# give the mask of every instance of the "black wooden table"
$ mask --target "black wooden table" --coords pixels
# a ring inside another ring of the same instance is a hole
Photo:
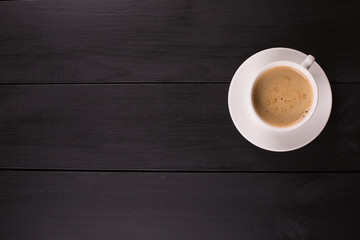
[[[37,1],[0,1],[0,239],[207,239],[360,239],[360,229],[360,1],[345,1],[230,0],[224,1],[198,0],[173,1],[167,0],[102,0],[41,0]],[[333,109],[327,126],[318,138],[302,149],[286,153],[277,153],[261,150],[245,140],[234,127],[227,109],[227,92],[231,78],[240,64],[251,55],[261,50],[276,46],[290,47],[314,55],[327,74],[333,91]]]

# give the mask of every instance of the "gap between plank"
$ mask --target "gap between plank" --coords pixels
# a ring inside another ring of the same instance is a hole
[[[38,85],[168,85],[187,84],[204,84],[212,85],[210,84],[230,85],[230,82],[222,82],[218,81],[210,82],[196,82],[186,81],[184,82],[175,81],[171,82],[108,82],[100,83],[102,82],[86,83],[0,83],[0,86],[17,86]],[[360,84],[360,82],[332,82],[329,84],[343,85]]]
[[[121,170],[117,169],[47,169],[27,168],[29,169],[21,168],[0,168],[0,172],[3,171],[13,171],[44,172],[104,172],[104,173],[108,172],[113,173],[119,172],[128,173],[153,173],[151,172],[158,173],[293,173],[297,174],[308,173],[360,173],[360,171],[342,171],[344,170],[337,171],[331,170],[327,171],[311,170],[304,170],[300,171],[292,170],[287,171],[275,170],[216,170],[179,170],[171,169],[167,170],[153,169],[125,169]]]

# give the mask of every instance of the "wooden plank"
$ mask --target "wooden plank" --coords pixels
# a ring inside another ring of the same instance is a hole
[[[327,73],[331,82],[360,83],[360,76],[357,70],[360,63],[360,55],[355,53],[360,52],[360,30],[359,11],[360,1],[334,2],[324,1],[248,0],[242,1],[234,0],[222,1],[192,0],[182,1],[154,0],[145,1],[89,0],[76,1],[60,0],[42,1],[0,1],[0,83],[74,83],[149,82],[229,82],[238,66],[249,56],[263,49],[280,46],[294,48],[304,52],[313,54]]]
[[[304,174],[214,173],[122,173],[50,172],[24,172],[0,171],[0,235],[2,239],[116,239],[226,239],[275,239],[359,239],[360,235],[359,221],[360,213],[359,200],[360,202],[359,174]]]
[[[333,85],[334,102],[333,111],[328,125],[320,136],[309,145],[299,150],[287,153],[274,153],[259,149],[248,142],[237,132],[231,120],[227,106],[227,96],[228,84],[124,84],[119,85],[52,85],[0,86],[0,168],[71,169],[167,170],[188,170],[281,171],[324,171],[331,170],[356,171],[360,170],[360,84]]]

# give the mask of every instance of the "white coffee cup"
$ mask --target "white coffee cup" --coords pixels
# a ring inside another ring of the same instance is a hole
[[[316,82],[311,74],[308,70],[314,62],[315,58],[309,54],[301,64],[296,63],[291,61],[279,61],[273,62],[265,66],[258,72],[256,76],[252,81],[251,86],[251,90],[248,97],[251,111],[254,117],[259,124],[266,128],[271,129],[277,131],[287,131],[292,130],[299,127],[304,124],[310,119],[316,108],[318,100],[318,88]],[[254,84],[260,75],[269,69],[275,67],[279,66],[287,66],[295,69],[303,74],[309,81],[311,85],[313,93],[313,102],[308,114],[306,115],[304,119],[293,125],[286,127],[277,127],[270,125],[262,120],[258,115],[255,110],[252,102],[251,93],[253,89]]]

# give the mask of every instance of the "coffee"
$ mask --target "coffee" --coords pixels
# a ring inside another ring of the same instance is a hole
[[[262,120],[270,125],[277,127],[288,127],[296,124],[304,119],[309,112],[313,101],[313,92],[310,81],[300,72],[294,68],[286,66],[279,66],[268,69],[258,77],[253,86],[252,93],[252,103],[255,111]]]

